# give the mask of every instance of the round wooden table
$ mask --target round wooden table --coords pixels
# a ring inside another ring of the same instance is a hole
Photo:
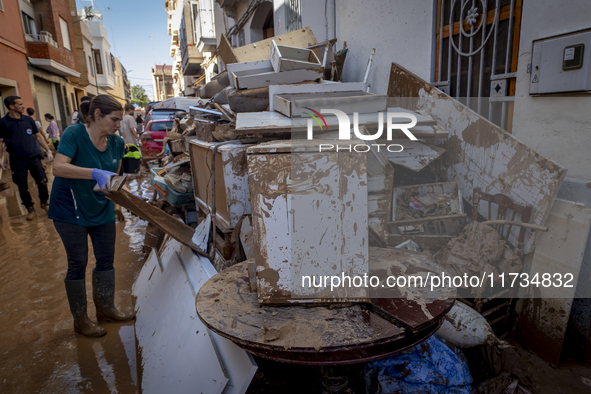
[[[456,292],[454,288],[440,288],[435,293],[429,292],[429,286],[417,289],[370,289],[371,302],[364,304],[335,304],[329,305],[291,304],[284,306],[259,305],[256,292],[250,290],[248,268],[255,261],[247,261],[233,266],[215,275],[201,287],[196,298],[197,313],[206,326],[214,332],[232,341],[247,351],[258,356],[279,362],[306,365],[329,366],[359,363],[383,358],[403,351],[421,342],[437,331],[444,317],[454,304]],[[429,255],[402,249],[372,247],[369,254],[370,274],[384,278],[388,275],[435,275],[441,271]]]

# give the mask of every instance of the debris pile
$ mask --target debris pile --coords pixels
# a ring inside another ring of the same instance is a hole
[[[336,40],[319,43],[308,28],[263,41],[249,47],[233,48],[224,39],[218,52],[227,69],[200,89],[201,100],[210,100],[175,114],[174,127],[165,134],[159,165],[150,169],[155,192],[152,206],[173,214],[186,223],[165,224],[166,215],[154,215],[153,210],[138,209],[151,223],[146,231],[146,250],[160,247],[164,232],[211,261],[218,272],[249,259],[254,260],[249,277],[259,303],[273,305],[306,302],[368,302],[370,296],[362,291],[339,292],[336,300],[316,288],[291,288],[292,263],[299,271],[323,274],[359,269],[362,274],[372,269],[368,246],[397,247],[412,255],[428,250],[449,275],[477,275],[486,272],[493,276],[492,284],[459,299],[466,304],[454,309],[440,334],[455,346],[502,346],[497,336],[507,335],[513,309],[511,301],[501,305],[494,302],[499,274],[522,272],[523,232],[514,244],[510,229],[504,235],[501,222],[497,228],[480,223],[478,198],[470,219],[465,211],[474,197],[461,195],[466,189],[459,175],[440,170],[446,164],[449,132],[426,111],[393,106],[384,95],[368,93],[367,76],[371,70],[373,52],[369,59],[364,82],[340,82],[347,50],[333,51]],[[400,358],[372,363],[367,376],[377,376],[381,390],[403,390],[413,387],[440,393],[453,386],[459,392],[470,392],[472,380],[461,354],[433,337]],[[410,142],[402,129],[388,130],[392,138],[376,138],[376,145],[401,145],[404,151],[372,149],[369,137],[384,130],[387,122],[375,113],[394,113],[391,123],[404,124],[411,120],[416,124],[411,130],[419,140]],[[416,371],[402,371],[402,377],[393,372],[399,362],[427,363],[434,360],[435,370],[425,374],[425,382],[411,379]],[[341,113],[354,117],[358,127],[350,131],[349,151],[339,155],[343,142],[339,127]],[[452,380],[434,358],[446,356],[462,372]],[[278,341],[279,331],[264,332],[267,342]],[[139,204],[131,195],[116,199]],[[318,151],[319,139],[328,149]],[[501,296],[511,300],[514,294],[507,292]],[[322,123],[316,116],[324,109]],[[454,336],[454,329],[467,335]],[[384,369],[393,373],[385,379]],[[313,249],[306,241],[314,238]],[[330,205],[330,215],[322,211]]]

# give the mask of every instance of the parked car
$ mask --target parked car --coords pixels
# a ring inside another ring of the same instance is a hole
[[[154,159],[158,157],[157,154],[161,152],[163,148],[163,140],[168,130],[169,132],[173,127],[174,121],[170,119],[156,119],[148,122],[144,132],[141,136],[141,147],[142,159],[145,161]]]
[[[152,109],[146,116],[145,120],[145,124],[152,120],[161,119],[173,120],[176,113],[181,113],[186,111],[180,109],[169,108],[165,109]]]

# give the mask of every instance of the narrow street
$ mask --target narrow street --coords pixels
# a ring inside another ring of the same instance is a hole
[[[29,175],[29,189],[36,202],[37,219],[29,222],[25,220],[25,212],[21,205],[16,186],[10,182],[12,188],[0,193],[0,289],[0,341],[2,345],[0,363],[0,391],[15,393],[67,393],[106,392],[137,393],[137,375],[135,354],[134,323],[104,323],[109,334],[99,339],[86,338],[74,333],[63,281],[67,267],[65,250],[52,222],[39,207],[36,186]],[[126,223],[117,223],[116,268],[116,303],[126,312],[132,309],[131,287],[145,259],[141,250],[146,223],[124,210]],[[95,321],[95,312],[92,300],[91,270],[94,265],[92,244],[86,276],[89,317]],[[149,180],[139,178],[129,182],[129,187],[137,193],[151,195]],[[52,182],[51,165],[47,165],[48,179]],[[10,172],[4,171],[3,180],[10,181]]]

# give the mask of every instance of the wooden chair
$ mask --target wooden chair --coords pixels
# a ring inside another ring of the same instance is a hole
[[[460,300],[470,306],[485,317],[496,333],[501,339],[507,335],[510,329],[509,323],[512,322],[510,318],[514,308],[514,296],[517,289],[509,287],[481,298],[467,299],[460,298]],[[473,196],[472,215],[472,220],[477,222],[479,204],[484,201],[488,206],[488,213],[484,220],[489,221],[494,220],[515,222],[518,214],[520,223],[529,223],[532,212],[532,207],[515,203],[508,197],[502,194],[493,195],[482,192],[480,188],[475,188]],[[525,237],[527,228],[521,226],[517,237],[516,246],[510,243],[511,232],[514,224],[491,224],[499,233],[504,240],[513,248],[519,259],[523,262],[523,250]],[[495,207],[496,209],[496,217],[492,218]]]
[[[480,201],[484,201],[488,202],[488,216],[486,220],[506,220],[514,222],[518,213],[520,214],[520,222],[525,223],[529,223],[532,211],[532,207],[518,204],[513,202],[510,198],[502,194],[493,195],[482,192],[480,188],[475,188],[473,196],[472,220],[477,222],[478,216],[478,209]],[[521,227],[517,240],[517,245],[511,245],[520,259],[523,259],[523,247],[527,228]],[[497,224],[492,226],[496,228],[500,235],[508,242],[513,225],[509,224]],[[491,218],[493,210],[493,204],[497,205],[497,212],[496,219]],[[511,218],[506,217],[509,209],[512,213]]]

